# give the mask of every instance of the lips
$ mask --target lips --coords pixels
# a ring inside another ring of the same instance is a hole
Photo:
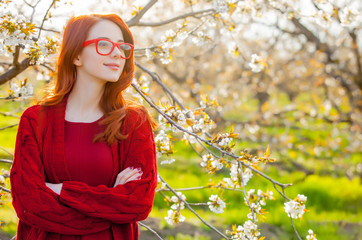
[[[113,69],[118,70],[120,67],[120,65],[116,63],[107,63],[109,64],[104,64],[104,65]]]

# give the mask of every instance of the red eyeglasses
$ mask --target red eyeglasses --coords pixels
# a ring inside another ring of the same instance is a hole
[[[96,50],[98,54],[105,56],[111,54],[116,46],[120,50],[121,54],[121,58],[125,59],[129,59],[132,54],[134,47],[132,44],[122,42],[120,43],[116,43],[111,41],[107,39],[103,39],[99,38],[101,39],[94,39],[86,41],[83,43],[83,47],[85,47],[93,43],[97,44],[96,45]]]

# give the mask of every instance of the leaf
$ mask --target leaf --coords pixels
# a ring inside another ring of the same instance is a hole
[[[266,151],[265,154],[268,158],[270,156],[270,152],[269,143]]]

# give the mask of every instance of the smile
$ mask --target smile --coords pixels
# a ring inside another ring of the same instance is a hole
[[[112,69],[113,70],[119,70],[120,69],[120,65],[116,64],[103,64],[106,66]]]

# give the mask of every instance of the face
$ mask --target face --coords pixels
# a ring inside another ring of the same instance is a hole
[[[97,53],[96,48],[96,42],[84,47],[81,53],[73,62],[76,66],[77,70],[77,76],[81,76],[91,80],[91,79],[96,80],[110,82],[117,82],[123,70],[125,63],[125,59],[121,58],[122,53],[119,48],[115,47],[112,52],[108,55],[104,56]],[[86,41],[99,38],[103,38],[108,39],[116,43],[124,42],[124,38],[121,30],[119,26],[113,22],[108,20],[101,20],[91,27],[88,33]]]

